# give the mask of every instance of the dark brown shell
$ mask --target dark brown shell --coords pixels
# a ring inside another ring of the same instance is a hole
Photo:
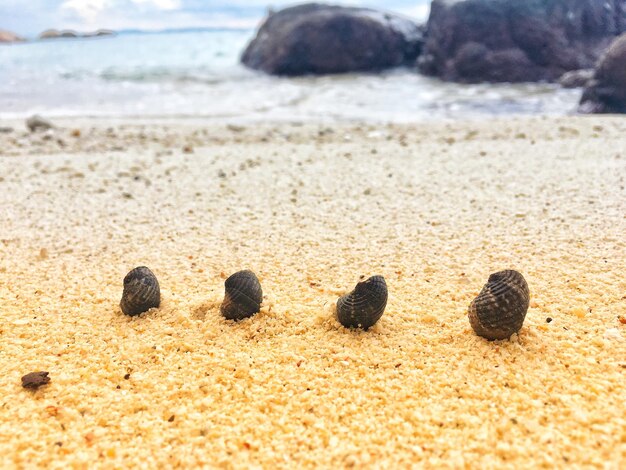
[[[21,378],[23,388],[37,389],[42,386],[48,384],[50,381],[49,372],[45,371],[40,371],[36,372],[32,372],[25,375]]]
[[[225,282],[225,296],[220,309],[221,314],[227,319],[232,320],[240,320],[250,317],[259,311],[263,296],[261,285],[256,275],[252,271],[244,270],[232,274]]]
[[[358,283],[352,292],[339,298],[336,307],[337,320],[344,326],[348,328],[354,328],[359,327],[367,330],[377,322],[381,317],[385,309],[388,297],[388,292],[386,283],[384,277],[380,276],[373,276],[366,280]]]
[[[130,271],[124,278],[124,287],[120,307],[123,313],[130,316],[136,316],[152,308],[160,307],[160,289],[158,281],[156,277],[150,269],[144,266],[140,266]]]
[[[530,298],[528,285],[522,274],[513,270],[505,270],[490,275],[488,281],[479,294],[472,302],[469,307],[468,314],[470,323],[476,334],[489,340],[507,339],[513,334],[518,332],[522,327],[529,305]]]

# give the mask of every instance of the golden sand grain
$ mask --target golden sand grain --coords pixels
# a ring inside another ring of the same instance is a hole
[[[0,249],[0,468],[261,467],[265,468],[418,466],[536,468],[575,465],[618,469],[626,464],[626,326],[617,319],[626,313],[626,197],[626,123],[623,118],[589,117],[389,126],[258,125],[233,129],[200,123],[57,122],[56,134],[67,146],[23,136],[0,137],[0,205],[4,213]],[[474,335],[466,318],[467,307],[491,272],[508,268],[520,270],[528,281],[533,302],[522,330],[509,341],[488,342]],[[384,275],[390,295],[384,317],[368,332],[344,330],[331,316],[333,305],[361,276]],[[260,314],[235,324],[219,316],[225,275],[250,268],[259,276],[265,296]],[[162,307],[136,318],[125,317],[118,309],[124,273],[138,265],[150,266],[161,283]],[[20,376],[33,370],[49,370],[52,382],[34,393],[21,389]]]

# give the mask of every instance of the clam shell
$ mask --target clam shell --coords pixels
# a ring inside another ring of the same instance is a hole
[[[385,309],[388,297],[388,292],[386,283],[384,277],[377,275],[358,283],[352,292],[339,298],[336,307],[336,313],[338,321],[344,326],[348,328],[354,328],[359,327],[367,330],[377,322],[381,317]]]
[[[259,311],[263,296],[261,285],[256,275],[252,271],[244,270],[232,274],[225,282],[225,296],[220,309],[221,314],[227,319],[232,320],[240,320],[250,317]]]
[[[123,282],[124,286],[122,297],[120,303],[120,307],[123,313],[130,316],[136,316],[152,308],[160,307],[160,289],[158,281],[153,272],[148,268],[144,266],[140,266],[130,271],[125,277]]]
[[[490,275],[488,281],[479,294],[471,303],[468,310],[469,321],[476,334],[489,340],[507,339],[513,334],[518,332],[522,327],[529,305],[530,298],[528,285],[522,274],[513,270],[505,270]]]

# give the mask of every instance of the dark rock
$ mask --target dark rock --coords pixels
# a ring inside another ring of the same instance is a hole
[[[113,36],[117,35],[116,34],[115,32],[111,30],[100,29],[98,30],[93,32],[89,32],[84,34],[83,37],[87,38],[92,37]]]
[[[51,29],[43,32],[39,35],[39,39],[45,40],[46,39],[69,38],[74,38],[78,37],[78,33],[74,31],[66,30],[61,31],[53,29]]]
[[[69,38],[86,38],[107,36],[111,36],[116,35],[114,31],[102,29],[92,32],[83,33],[79,33],[75,31],[69,30],[60,30],[51,29],[43,32],[39,35],[39,39],[44,40],[50,39]]]
[[[558,81],[561,86],[565,88],[576,88],[585,87],[593,77],[594,73],[594,69],[583,69],[579,70],[575,70],[567,72],[560,77]]]
[[[25,375],[21,378],[22,386],[25,388],[36,389],[50,382],[49,372],[41,371],[33,372]]]
[[[13,132],[14,129],[11,127],[6,127],[2,126],[1,128],[0,126],[0,133],[9,133]]]
[[[418,64],[420,72],[447,80],[463,82],[503,82],[556,81],[567,71],[591,68],[595,62],[614,37],[626,28],[626,17],[622,10],[626,5],[626,0],[433,0],[427,27],[428,33]]]
[[[12,32],[4,30],[0,30],[0,43],[8,43],[23,42],[26,40],[25,39]]]
[[[626,32],[614,41],[598,63],[593,78],[588,85],[583,94],[579,108],[580,113],[626,113]]]
[[[469,82],[489,81],[494,82],[514,82],[525,81],[527,76],[533,81],[541,79],[541,71],[536,65],[532,63],[524,53],[518,49],[513,48],[491,51],[483,44],[475,42],[469,42],[461,47],[455,56],[456,68],[457,72]]]
[[[423,31],[421,27],[409,20],[398,16],[363,8],[350,8],[312,3],[292,7],[270,14],[242,55],[242,63],[251,68],[277,75],[293,76],[311,74],[329,74],[359,71],[376,71],[414,63],[421,50],[423,42]]]
[[[40,131],[40,130],[45,131],[50,129],[54,126],[47,120],[38,115],[34,115],[26,120],[26,126],[31,132]]]

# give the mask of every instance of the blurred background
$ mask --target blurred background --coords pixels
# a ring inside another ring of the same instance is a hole
[[[50,116],[198,116],[223,120],[364,120],[398,122],[519,114],[567,114],[575,111],[581,92],[578,88],[564,88],[551,80],[493,83],[499,80],[444,80],[418,73],[414,62],[378,70],[359,70],[338,74],[306,74],[296,77],[278,76],[241,65],[241,56],[267,15],[291,3],[286,1],[242,0],[234,1],[164,0],[1,0],[0,5],[0,22],[7,44],[0,47],[0,118],[19,118],[38,113]],[[426,0],[355,0],[341,4],[390,11],[425,29],[432,3]],[[11,37],[25,41],[10,41]]]

